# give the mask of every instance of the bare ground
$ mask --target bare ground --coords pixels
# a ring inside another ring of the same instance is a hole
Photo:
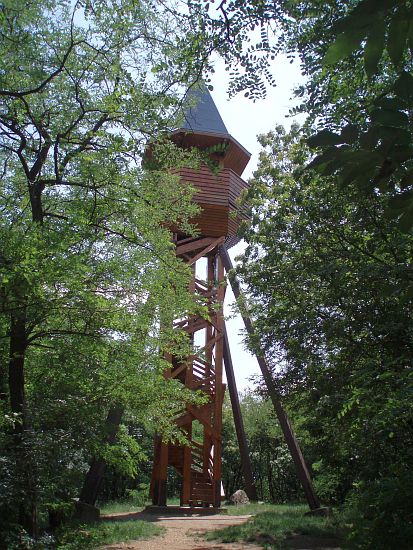
[[[165,533],[149,540],[143,540],[112,544],[102,548],[102,550],[259,550],[263,547],[247,543],[236,543],[226,544],[213,541],[204,541],[201,536],[208,531],[242,523],[248,520],[251,516],[210,515],[206,516],[176,516],[147,514],[142,513],[114,514],[104,518],[109,519],[125,520],[136,519],[154,522],[158,525],[165,528]]]

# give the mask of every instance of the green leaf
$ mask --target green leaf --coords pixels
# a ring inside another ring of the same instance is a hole
[[[355,27],[360,28],[367,28],[372,26],[372,19],[379,13],[393,7],[394,0],[361,0],[348,15],[336,21],[332,26],[332,30],[335,32],[344,32]]]
[[[413,185],[413,169],[411,169],[404,175],[399,184],[401,190],[404,190],[412,185]]]
[[[308,169],[315,169],[319,172],[321,172],[325,166],[336,158],[337,154],[337,150],[335,147],[331,147],[326,150],[320,155],[316,156],[307,166]]]
[[[376,134],[379,139],[383,142],[382,140],[391,141],[392,145],[399,145],[406,146],[410,144],[412,139],[412,135],[409,129],[402,128],[393,126],[376,126]]]
[[[370,78],[377,73],[379,62],[383,54],[385,42],[385,24],[383,18],[377,18],[375,22],[373,23],[367,39],[364,51],[364,64],[367,75]]]
[[[375,106],[377,107],[381,107],[386,109],[395,110],[403,110],[406,108],[406,104],[405,100],[404,100],[399,97],[385,97],[379,99],[375,101]]]
[[[344,126],[341,132],[341,137],[344,143],[351,144],[353,144],[358,139],[359,135],[359,130],[357,126],[353,124],[349,124],[345,126]]]
[[[413,206],[413,191],[409,191],[404,193],[403,193],[393,197],[389,200],[389,208],[400,211],[405,210]]]
[[[390,199],[389,204],[388,210],[386,213],[389,218],[392,218],[400,216],[398,224],[401,231],[405,232],[409,232],[413,225],[413,191],[409,190]]]
[[[330,46],[327,51],[323,60],[323,65],[332,65],[345,58],[358,49],[362,40],[367,35],[367,30],[358,28],[352,29],[338,35],[335,41]]]
[[[413,51],[413,19],[410,19],[409,24],[408,36],[407,38],[408,42],[408,46],[412,55]]]
[[[370,128],[365,133],[361,134],[360,139],[360,144],[362,148],[370,150],[374,150],[376,147],[379,139],[378,132],[378,127],[376,126],[370,126]]]
[[[394,87],[395,94],[400,98],[405,100],[410,107],[413,103],[413,77],[409,72],[403,71],[399,78],[396,81]]]
[[[318,133],[310,137],[307,141],[307,143],[310,148],[323,147],[327,146],[336,145],[343,143],[343,138],[337,134],[334,133],[328,130],[323,130]]]
[[[359,187],[366,188],[370,185],[371,180],[380,164],[381,158],[376,152],[364,151],[354,151],[350,157],[349,155],[348,163],[342,167],[338,180],[339,185],[343,187],[357,181]]]
[[[408,116],[404,112],[387,109],[377,108],[372,111],[370,116],[373,123],[379,125],[383,125],[395,127],[407,127],[409,124],[409,120]]]
[[[357,4],[357,6],[352,10],[352,15],[357,17],[359,20],[362,16],[364,20],[368,17],[374,16],[378,11],[384,11],[394,6],[394,0],[363,0]]]
[[[406,46],[407,36],[409,29],[409,22],[406,16],[406,14],[399,11],[391,21],[389,28],[387,43],[387,48],[390,58],[394,65],[398,66],[402,58]]]
[[[410,209],[403,213],[399,220],[399,224],[398,224],[401,231],[406,233],[410,232],[410,231],[413,226],[413,210],[411,209]]]
[[[398,287],[393,284],[386,282],[385,282],[379,290],[379,292],[380,296],[387,297],[394,296],[398,289]]]
[[[409,301],[413,300],[413,286],[411,285],[410,284],[404,292],[403,291],[402,299],[405,303]]]
[[[349,165],[342,169],[338,178],[338,182],[339,186],[343,188],[356,180],[360,175],[360,170],[359,166]],[[365,174],[366,184],[370,179],[369,174]]]

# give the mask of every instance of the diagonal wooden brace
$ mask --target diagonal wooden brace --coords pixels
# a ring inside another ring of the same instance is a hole
[[[281,398],[276,389],[272,375],[263,351],[260,348],[256,357],[270,397],[284,436],[296,468],[297,474],[301,483],[310,509],[313,510],[320,508],[320,504],[315,492],[309,472],[300,447],[287,415],[281,403]],[[242,297],[242,293],[239,282],[233,270],[233,265],[225,246],[220,246],[219,253],[221,259],[227,273],[231,272],[229,279],[234,295],[237,300]],[[254,330],[252,322],[248,314],[244,309],[241,313],[246,330],[250,336],[254,336]]]

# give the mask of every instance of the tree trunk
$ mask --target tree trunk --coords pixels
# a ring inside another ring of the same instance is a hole
[[[86,475],[82,489],[79,497],[79,501],[88,505],[95,506],[103,479],[106,467],[106,462],[101,458],[93,457],[89,470]],[[115,443],[117,434],[124,410],[123,407],[115,406],[110,409],[105,423],[106,437],[106,443],[112,445]]]
[[[29,188],[29,194],[31,206],[32,216],[32,220],[37,223],[41,225],[43,224],[44,218],[42,203],[42,194],[43,188],[36,184],[32,184]]]
[[[24,364],[27,345],[26,332],[26,309],[24,304],[12,311],[11,317],[10,340],[9,371],[9,390],[11,411],[15,414],[19,415],[19,421],[15,423],[14,434],[23,433],[26,421],[25,416],[25,397],[24,374]]]
[[[24,370],[27,345],[26,310],[26,304],[24,298],[19,301],[11,314],[9,364],[8,381],[11,411],[16,417],[13,432],[13,450],[15,458],[17,483],[21,486],[21,493],[25,495],[19,502],[19,522],[31,536],[37,536],[38,527],[37,522],[37,493],[34,475],[34,465],[29,452],[25,435],[27,427],[27,419],[25,397],[25,375]]]

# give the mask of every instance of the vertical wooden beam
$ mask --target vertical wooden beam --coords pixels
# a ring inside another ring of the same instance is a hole
[[[225,324],[224,325],[224,362],[226,375],[233,413],[234,421],[241,458],[241,463],[247,496],[252,501],[258,501],[255,483],[253,476],[251,463],[249,455],[249,450],[244,427],[238,395],[232,360],[227,332]]]
[[[208,256],[207,261],[207,275],[206,279],[207,281],[208,287],[210,290],[214,286],[215,278],[215,264],[213,256]],[[211,325],[208,325],[205,331],[205,347],[210,342],[213,336],[213,330]],[[207,362],[212,365],[213,360],[212,353],[212,348],[208,347],[206,351],[205,357]],[[206,376],[210,376],[210,367],[208,364],[206,367]]]
[[[192,452],[190,446],[183,446],[183,455],[182,478],[182,500],[181,505],[188,504],[190,500],[191,496],[191,487],[192,481],[191,476],[192,456]],[[189,442],[192,438],[192,426],[190,425],[185,429]]]
[[[298,477],[302,485],[310,509],[315,510],[321,506],[314,490],[311,478],[299,445],[287,415],[282,406],[280,396],[275,386],[274,381],[263,351],[260,348],[256,356],[260,369],[281,428],[295,465]],[[233,270],[233,265],[225,246],[220,246],[219,253],[227,273]],[[233,272],[229,277],[230,282],[235,298],[238,299],[243,295],[236,275]],[[241,312],[245,327],[250,336],[254,336],[254,329],[250,317],[244,308]]]
[[[156,504],[160,506],[166,506],[167,500],[167,479],[168,457],[168,444],[161,442],[160,448],[159,467],[159,472],[157,492],[157,500]]]
[[[199,389],[208,395],[210,402],[197,406],[189,404],[176,421],[181,428],[187,431],[189,445],[174,445],[169,456],[163,451],[165,446],[161,444],[155,455],[152,477],[153,499],[154,504],[163,505],[166,500],[166,480],[168,463],[175,468],[182,476],[181,504],[201,504],[205,506],[221,506],[221,494],[222,462],[221,454],[222,408],[225,385],[222,382],[224,333],[223,304],[225,293],[225,270],[218,253],[218,246],[224,242],[225,238],[190,237],[177,240],[177,253],[192,269],[192,278],[189,290],[205,299],[209,309],[209,319],[204,319],[196,315],[176,322],[176,329],[183,328],[194,344],[197,334],[204,337],[204,347],[197,354],[196,350],[183,364],[181,357],[165,356],[172,366],[172,370],[166,370],[165,377],[176,376],[189,390]],[[206,281],[197,278],[195,265],[200,258],[207,259],[207,272]],[[202,445],[192,439],[192,422],[199,422],[203,427],[203,440]],[[177,447],[182,454],[177,457],[175,451]]]
[[[215,347],[215,384],[214,423],[214,428],[219,437],[215,440],[214,451],[214,470],[213,475],[214,497],[214,506],[218,508],[221,504],[222,457],[222,409],[224,394],[224,386],[222,381],[223,361],[224,335],[223,305],[225,296],[225,279],[224,266],[218,253],[215,257],[216,265],[216,284],[218,285],[217,298],[217,303],[220,307],[216,312],[216,323],[218,338]]]

